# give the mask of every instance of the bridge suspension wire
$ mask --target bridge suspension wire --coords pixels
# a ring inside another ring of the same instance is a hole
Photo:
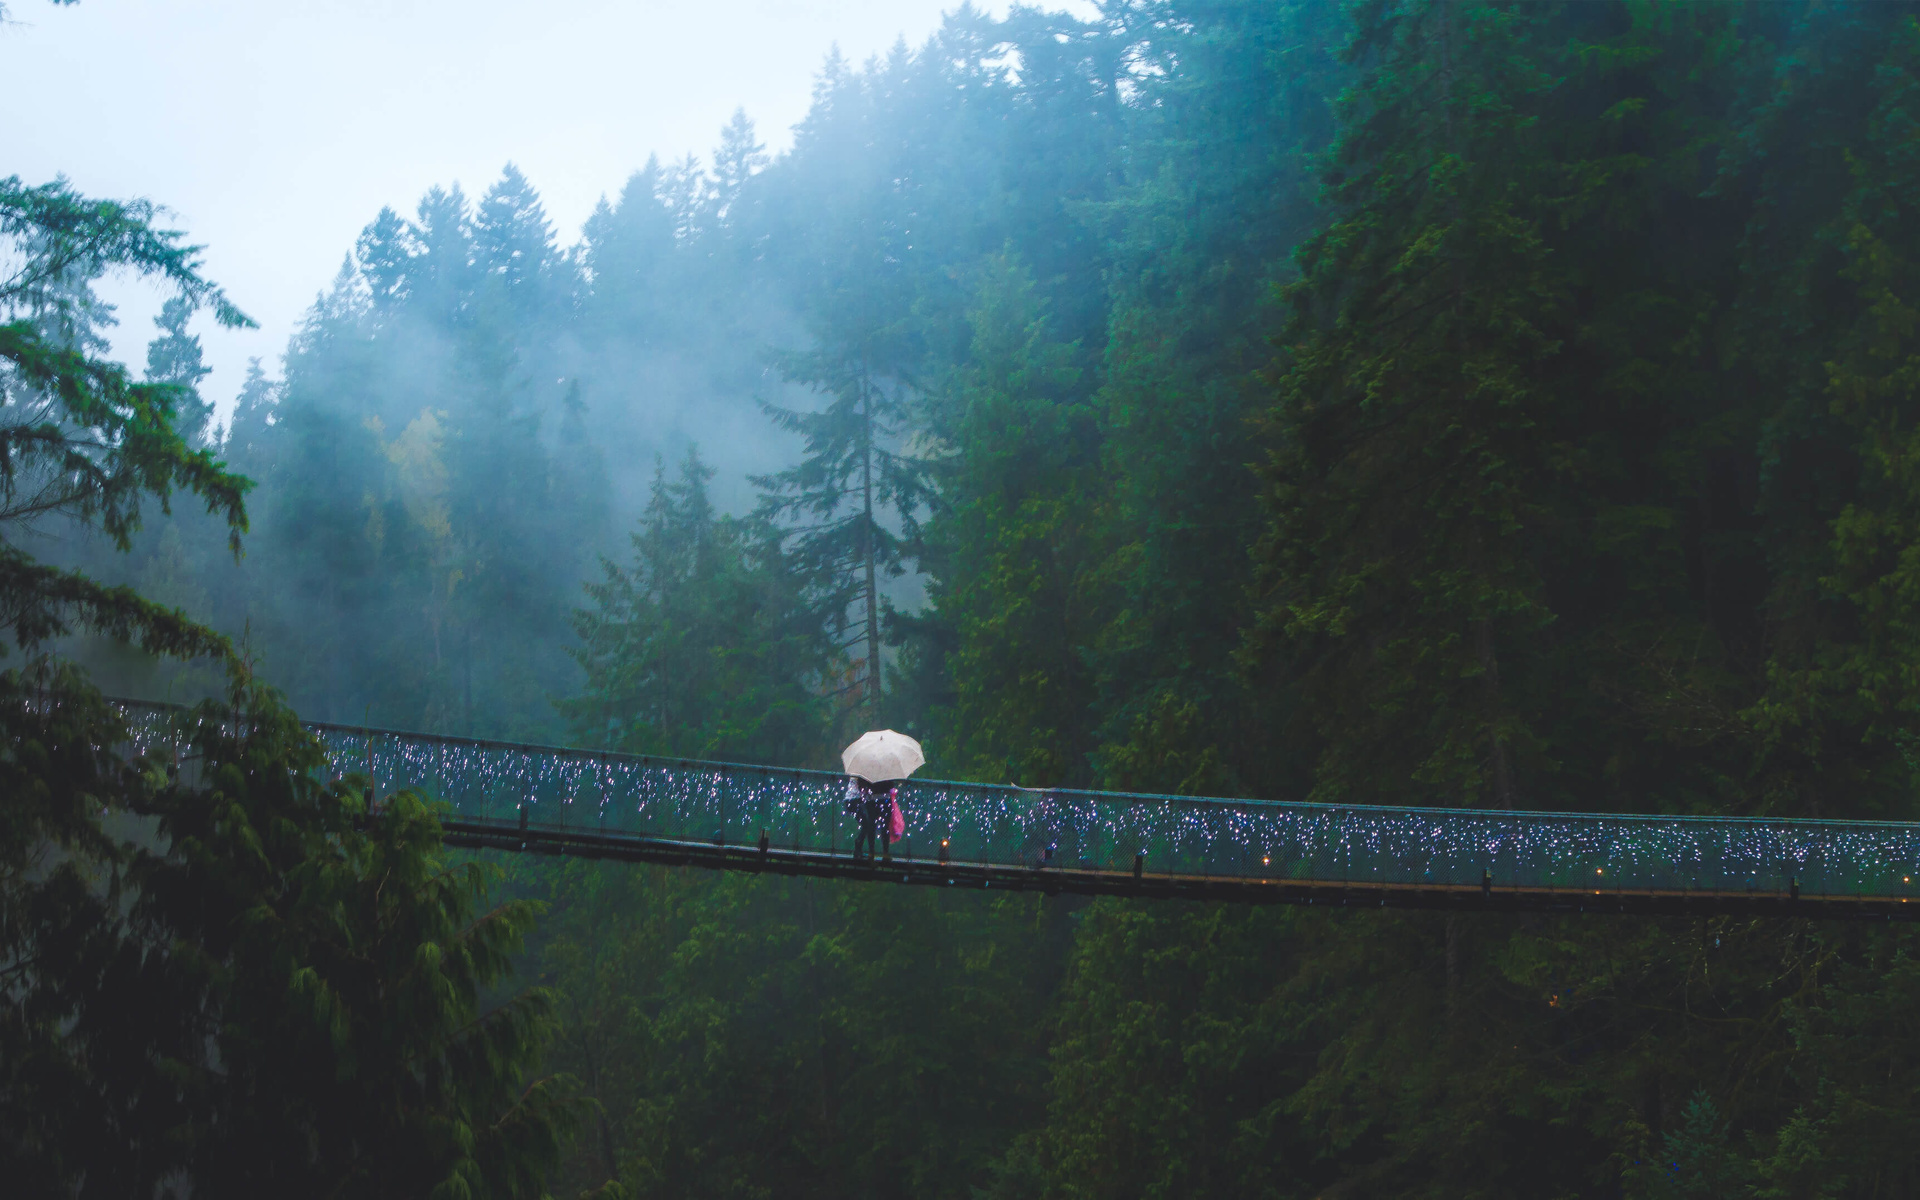
[[[853,857],[854,818],[844,813],[848,777],[820,771],[670,759],[311,722],[328,755],[331,775],[368,777],[375,800],[408,788],[442,804],[446,842],[456,846],[938,886],[1357,907],[1701,914],[1720,913],[1885,920],[1920,920],[1920,823],[1540,812],[1324,804],[1043,789],[925,780],[900,784],[906,835],[877,860]],[[135,747],[149,751],[183,735],[184,709],[121,701]]]

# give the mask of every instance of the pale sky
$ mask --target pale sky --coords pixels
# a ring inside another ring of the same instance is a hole
[[[655,151],[664,159],[709,151],[736,106],[743,106],[772,150],[784,149],[807,106],[814,74],[833,43],[857,63],[903,36],[917,46],[960,0],[706,0],[702,3],[600,0],[328,0],[84,0],[75,7],[9,0],[12,23],[0,29],[0,171],[37,184],[62,173],[89,195],[147,198],[172,210],[172,223],[205,247],[205,269],[262,328],[222,332],[203,318],[196,323],[214,370],[202,389],[225,413],[252,355],[276,375],[288,336],[367,222],[386,204],[408,214],[429,185],[457,182],[475,197],[513,160],[539,189],[563,244],[572,242],[599,196],[613,193]],[[129,365],[141,366],[159,300],[146,291],[116,286],[105,293],[122,306],[114,350]],[[976,6],[1004,13],[1005,1]]]

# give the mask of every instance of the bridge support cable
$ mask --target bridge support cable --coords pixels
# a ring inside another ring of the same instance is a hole
[[[852,857],[853,819],[842,812],[848,779],[836,773],[638,756],[314,723],[336,775],[369,775],[377,798],[407,787],[444,804],[446,840],[456,846],[933,886],[1355,907],[1699,914],[1722,913],[1886,920],[1920,919],[1920,824],[1351,806],[1021,788],[913,779],[900,787],[907,836],[876,862]],[[150,749],[179,736],[184,713],[155,705],[124,705],[136,744]]]

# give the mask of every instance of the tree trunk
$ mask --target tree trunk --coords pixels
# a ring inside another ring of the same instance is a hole
[[[877,580],[872,468],[873,446],[873,424],[870,382],[862,380],[862,460],[863,520],[867,657],[867,700],[876,704],[880,697],[882,684],[877,617]]]

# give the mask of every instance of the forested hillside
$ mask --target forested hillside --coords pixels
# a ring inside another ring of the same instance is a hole
[[[276,371],[258,371],[224,425],[182,406],[183,437],[252,482],[244,558],[229,553],[230,513],[151,513],[126,554],[74,540],[56,553],[214,626],[305,717],[697,757],[828,766],[852,732],[891,725],[923,739],[932,776],[997,782],[1402,805],[1920,820],[1920,5],[1892,1],[1491,3],[1487,0],[1109,0],[1091,20],[1017,6],[1000,19],[963,6],[931,41],[861,64],[829,59],[790,149],[771,155],[742,113],[706,161],[649,162],[578,231],[556,231],[515,167],[476,197],[449,186],[373,215]],[[1920,1187],[1920,965],[1905,931],[1770,920],[1478,917],[967,896],[573,863],[508,867],[511,894],[547,905],[518,962],[556,1015],[543,1067],[576,1079],[587,1113],[551,1188],[619,1197],[1895,1197]],[[225,676],[88,643],[73,650],[115,687],[187,695]],[[184,308],[167,310],[146,378],[190,390],[202,371]]]

